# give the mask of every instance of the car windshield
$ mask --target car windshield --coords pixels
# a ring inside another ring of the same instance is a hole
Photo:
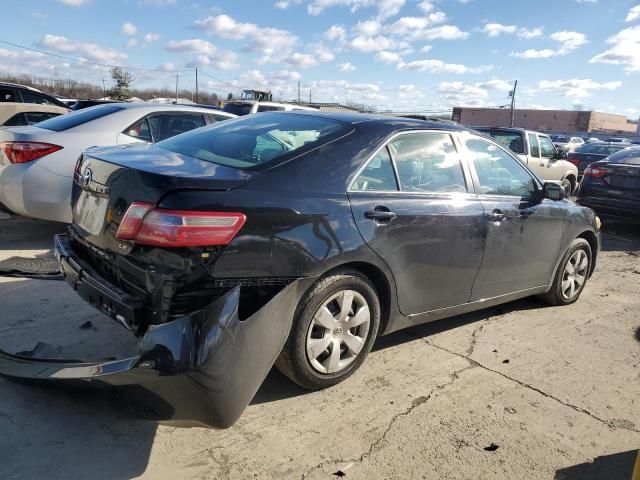
[[[38,123],[37,127],[58,132],[67,130],[88,122],[105,116],[124,109],[125,107],[119,105],[110,104],[92,107],[63,115]]]
[[[222,110],[226,112],[234,114],[240,116],[248,115],[250,113],[252,106],[250,103],[228,103],[224,105]]]
[[[574,153],[598,154],[605,155],[609,155],[613,153],[618,152],[625,147],[621,145],[593,144],[587,144],[577,148]]]
[[[624,149],[610,156],[607,160],[611,163],[621,164],[636,165],[640,165],[640,147],[633,147]]]
[[[225,166],[241,169],[250,169],[273,162],[295,152],[302,153],[323,144],[348,132],[348,124],[331,119],[305,115],[293,114],[263,113],[225,122],[212,127],[197,130],[157,143],[155,146],[171,151]]]
[[[486,129],[481,131],[489,135],[496,140],[496,142],[516,153],[521,154],[525,154],[524,144],[521,133],[502,130]]]

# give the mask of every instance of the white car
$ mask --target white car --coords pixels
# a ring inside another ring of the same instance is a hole
[[[232,101],[226,102],[222,110],[240,116],[263,112],[284,111],[298,111],[302,110],[307,111],[319,111],[316,109],[296,104],[295,104],[261,101],[243,100],[238,101]]]
[[[67,223],[72,221],[70,202],[75,164],[81,153],[91,147],[140,143],[153,143],[205,125],[235,117],[235,115],[217,110],[191,106],[141,103],[112,103],[88,108],[44,121],[33,126],[0,129],[0,202],[13,212],[24,216]]]

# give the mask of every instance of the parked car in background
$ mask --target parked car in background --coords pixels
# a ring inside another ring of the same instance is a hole
[[[69,98],[58,95],[52,95],[61,102],[65,104],[69,108],[75,104],[78,100],[73,98]]]
[[[93,146],[122,145],[136,143],[153,143],[196,128],[234,117],[228,113],[181,105],[158,105],[143,103],[118,103],[92,107],[51,119],[29,127],[9,127],[0,130],[0,201],[10,210],[20,215],[54,221],[69,223],[71,219],[70,199],[74,168],[78,158],[83,151]]]
[[[230,101],[225,103],[222,110],[239,116],[249,115],[254,113],[280,111],[300,111],[304,110],[309,111],[318,111],[315,109],[300,105],[294,104],[260,101]]]
[[[37,104],[52,105],[64,108],[69,108],[65,104],[54,97],[34,88],[23,85],[3,82],[0,82],[0,102],[19,103],[30,103]]]
[[[123,103],[115,100],[105,100],[87,99],[85,100],[77,100],[70,108],[73,110],[80,110],[94,106],[115,103]]]
[[[611,143],[630,143],[629,139],[620,137],[611,137],[607,139],[606,142]]]
[[[603,140],[600,139],[595,137],[590,137],[585,140],[586,143],[604,143]]]
[[[66,108],[52,105],[40,104],[14,103],[5,102],[0,104],[0,126],[23,126],[32,125],[51,118],[67,113],[69,110]]]
[[[572,151],[576,148],[584,144],[585,142],[582,138],[578,137],[572,137],[561,135],[553,135],[550,137],[556,148],[569,152]]]
[[[356,114],[292,112],[253,115],[197,130],[151,145],[96,149],[84,153],[78,163],[72,195],[73,221],[66,235],[56,236],[55,247],[61,270],[78,295],[139,337],[138,348],[128,356],[96,360],[67,358],[58,350],[55,359],[0,351],[0,374],[51,380],[90,379],[132,387],[128,391],[158,403],[149,410],[176,420],[192,419],[222,429],[236,422],[273,366],[303,388],[314,390],[330,387],[348,378],[362,365],[378,335],[534,295],[554,305],[568,305],[577,301],[596,265],[599,248],[599,224],[594,212],[564,199],[564,191],[557,183],[542,183],[515,155],[485,135],[444,123]]]
[[[584,171],[589,164],[603,159],[629,146],[631,144],[617,143],[610,143],[600,142],[598,143],[589,143],[577,148],[575,151],[568,153],[568,161],[575,165],[578,169],[578,180],[581,180]]]
[[[619,218],[636,222],[640,222],[640,147],[633,146],[619,151],[603,160],[592,163],[585,169],[577,201],[582,205],[590,207],[604,217]]]
[[[522,162],[526,165],[543,180],[561,182],[568,196],[577,190],[578,182],[578,170],[574,165],[566,160],[566,152],[555,147],[549,136],[538,132],[515,128],[487,127],[470,127],[494,138],[498,143],[516,153]]]

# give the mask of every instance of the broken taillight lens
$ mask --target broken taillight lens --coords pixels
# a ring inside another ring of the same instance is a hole
[[[0,148],[11,164],[18,164],[27,163],[38,159],[62,149],[62,146],[40,142],[0,142]]]
[[[123,218],[116,234],[116,238],[123,240],[130,240],[140,244],[164,247],[186,247],[228,245],[245,223],[246,217],[243,213],[231,212],[209,212],[174,210],[170,210],[155,208],[152,204],[144,202],[134,202],[129,207]]]

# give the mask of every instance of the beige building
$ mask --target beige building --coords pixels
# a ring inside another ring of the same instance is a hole
[[[629,121],[625,116],[593,111],[538,110],[529,109],[515,109],[514,126],[539,131],[562,132],[598,132],[616,134],[635,134],[637,129],[638,125]],[[492,126],[507,127],[511,125],[511,109],[474,108],[456,107],[453,110],[453,120],[465,125],[474,126]]]

